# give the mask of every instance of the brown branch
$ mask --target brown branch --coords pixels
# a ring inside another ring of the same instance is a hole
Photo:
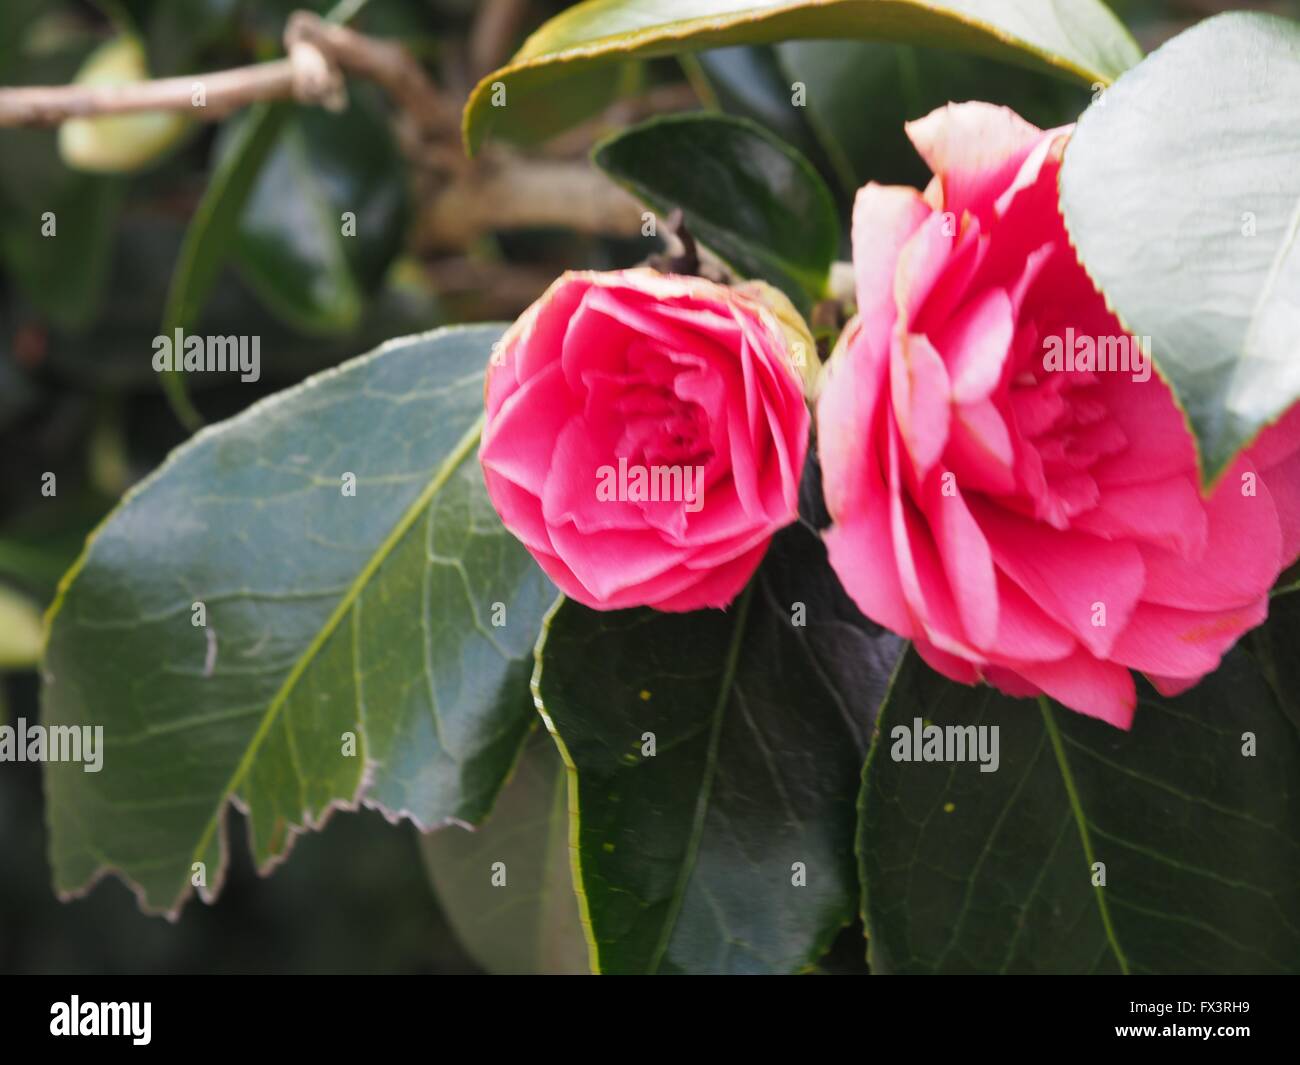
[[[633,237],[641,233],[643,207],[629,194],[584,161],[556,157],[585,151],[595,137],[645,114],[691,106],[694,98],[684,86],[662,86],[640,97],[617,102],[603,114],[552,142],[547,157],[528,157],[490,145],[478,159],[466,160],[459,145],[459,110],[452,99],[436,87],[408,51],[396,42],[373,39],[304,11],[292,13],[283,33],[287,58],[224,71],[114,85],[78,85],[0,88],[0,126],[53,125],[69,118],[156,111],[185,112],[204,120],[216,120],[239,108],[262,101],[292,99],[336,110],[346,105],[344,73],[380,84],[396,105],[403,148],[415,166],[423,206],[413,244],[421,251],[464,251],[485,233],[530,228],[566,228],[593,235]],[[504,23],[518,17],[521,6],[501,0],[494,15]],[[486,37],[504,39],[505,30],[498,23]],[[195,89],[203,86],[204,106],[194,106]]]
[[[398,44],[369,38],[345,27],[328,23],[308,11],[293,12],[285,28],[286,58],[224,71],[112,85],[73,85],[0,88],[0,127],[55,125],[69,118],[141,112],[185,112],[202,121],[218,120],[234,110],[263,100],[292,99],[340,111],[346,104],[343,76],[345,71],[379,83],[403,110],[434,127],[456,126],[455,109],[448,106],[414,58]],[[195,106],[195,95],[201,86],[203,104]]]
[[[211,74],[151,80],[124,84],[47,86],[0,89],[0,127],[55,125],[69,118],[152,111],[194,111],[196,117],[215,120],[238,108],[261,101],[289,97],[293,91],[293,63],[286,59]],[[200,85],[207,96],[207,107],[198,108],[192,103],[195,91]]]
[[[522,31],[528,16],[529,0],[482,0],[471,31],[469,43],[469,57],[475,75],[480,77],[503,65],[513,51],[515,41]]]
[[[312,45],[345,70],[374,82],[382,87],[400,109],[424,125],[450,131],[459,136],[460,109],[448,101],[428,77],[420,64],[404,47],[394,42],[370,38],[346,27],[330,23],[309,12],[299,10],[291,16],[286,27],[286,41],[291,53],[295,41]]]
[[[632,237],[641,233],[643,207],[628,193],[584,161],[562,161],[519,156],[501,149],[483,155],[472,169],[456,177],[430,199],[418,222],[415,246],[426,249],[464,249],[483,233],[525,228],[563,227],[589,234]]]
[[[485,261],[467,256],[450,256],[428,261],[425,265],[426,276],[432,288],[457,317],[465,320],[512,319],[537,299],[564,267],[557,264],[522,265],[505,262]]]

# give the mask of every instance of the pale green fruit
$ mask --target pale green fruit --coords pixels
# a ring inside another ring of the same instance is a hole
[[[58,138],[60,155],[67,165],[76,169],[101,173],[124,173],[137,170],[154,161],[176,142],[188,125],[187,119],[177,114],[161,112],[143,112],[110,117],[69,119],[60,125]],[[140,41],[132,35],[122,35],[102,45],[87,58],[76,79],[77,84],[120,84],[146,80],[148,76],[145,53]]]
[[[35,604],[20,594],[0,584],[0,669],[31,667],[39,658],[43,645],[43,623],[41,615]]]

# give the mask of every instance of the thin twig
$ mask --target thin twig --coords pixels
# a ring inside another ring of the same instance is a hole
[[[480,77],[503,65],[513,51],[516,40],[524,26],[528,16],[529,0],[482,0],[474,21],[469,40],[469,56],[475,74]]]
[[[646,114],[690,106],[694,100],[685,86],[667,86],[613,105],[605,113],[552,142],[544,157],[527,157],[493,145],[474,161],[464,158],[459,142],[459,110],[452,96],[435,86],[416,59],[399,43],[371,38],[302,10],[291,14],[283,35],[288,58],[223,71],[121,84],[0,88],[0,126],[53,125],[70,118],[156,111],[184,112],[211,122],[241,107],[268,100],[291,99],[336,110],[346,105],[344,73],[380,84],[395,103],[403,147],[422,177],[421,213],[413,244],[422,253],[464,251],[486,232],[553,226],[606,236],[633,237],[641,233],[643,209],[633,197],[583,160],[557,157],[586,152],[595,137]],[[196,105],[196,87],[202,86],[203,105]],[[503,16],[514,5],[498,4]]]
[[[70,118],[152,111],[194,111],[197,118],[216,120],[234,110],[260,101],[286,98],[293,93],[293,63],[286,59],[209,74],[118,84],[43,86],[0,89],[0,126],[49,126]],[[194,106],[195,93],[201,87],[207,102],[202,108]]]
[[[332,24],[307,11],[293,12],[284,30],[287,58],[223,71],[119,84],[0,87],[0,126],[48,126],[72,118],[143,112],[185,112],[200,120],[215,121],[239,108],[266,100],[291,99],[340,111],[346,104],[343,79],[344,71],[381,84],[401,109],[431,126],[454,127],[457,117],[416,61],[403,47],[392,42],[373,39],[342,26]]]
[[[643,207],[628,193],[585,161],[562,161],[519,156],[501,148],[481,156],[470,172],[459,176],[433,196],[422,213],[415,238],[416,246],[427,249],[464,249],[485,231],[548,227],[569,228],[583,233],[628,237],[640,235]]]

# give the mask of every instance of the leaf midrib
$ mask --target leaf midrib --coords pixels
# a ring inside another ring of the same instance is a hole
[[[428,507],[433,499],[478,444],[484,417],[480,415],[439,465],[430,481],[402,515],[353,581],[321,628],[299,658],[271,700],[260,723],[230,780],[223,789],[191,857],[192,862],[201,861],[217,830],[224,808],[255,762],[259,749],[275,722],[282,707],[325,643],[351,611],[362,592],[376,572]]]
[[[1051,743],[1083,848],[1090,875],[1095,858],[1087,822],[1064,747],[1063,741],[1049,702],[1045,696],[1040,696],[1038,700],[1048,737]],[[1103,888],[1095,884],[1091,884],[1106,938],[1123,974],[1130,975],[1129,963],[1117,939]]]
[[[658,942],[646,970],[649,975],[657,973],[668,948],[695,864],[702,838],[716,772],[722,723],[729,705],[738,667],[754,584],[750,582],[737,602],[734,628],[713,713],[705,770],[698,797],[690,835]]]

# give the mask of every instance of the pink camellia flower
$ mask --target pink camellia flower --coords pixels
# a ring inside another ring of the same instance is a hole
[[[489,495],[503,521],[566,595],[597,610],[647,605],[668,612],[725,606],[736,597],[758,565],[774,532],[794,520],[810,421],[799,367],[815,365],[811,338],[786,297],[760,282],[730,288],[705,280],[638,269],[612,273],[567,273],[508,330],[489,366],[481,459]]]
[[[1177,694],[1214,669],[1237,637],[1266,618],[1269,586],[1300,550],[1300,409],[1269,430],[1228,470],[1208,499],[1200,493],[1193,439],[1167,385],[1150,371],[1149,347],[1127,336],[1081,268],[1058,213],[1057,176],[1070,129],[1042,132],[1003,107],[972,103],[945,107],[908,126],[909,136],[936,176],[925,191],[869,184],[857,194],[852,230],[858,308],[824,373],[817,409],[819,449],[832,527],[825,534],[831,563],[858,606],[872,619],[909,638],[932,668],[961,683],[984,681],[1013,696],[1049,695],[1073,709],[1128,729],[1137,699],[1132,670],[1141,671],[1165,695]]]

